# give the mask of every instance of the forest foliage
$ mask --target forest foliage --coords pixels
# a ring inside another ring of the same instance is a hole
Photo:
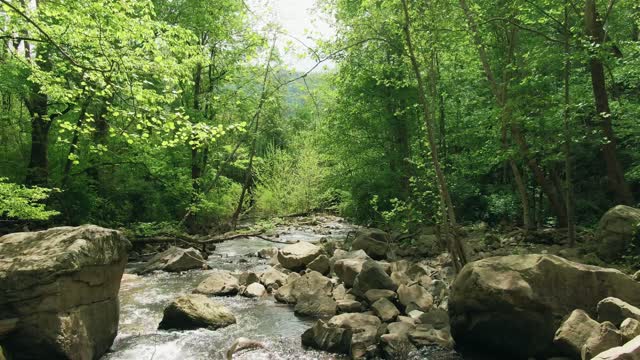
[[[55,224],[95,223],[108,226],[138,227],[148,223],[178,224],[198,233],[234,225],[242,215],[277,216],[321,210],[335,211],[358,222],[407,231],[427,224],[486,221],[491,224],[508,223],[525,227],[591,225],[613,204],[637,205],[640,182],[640,7],[635,0],[527,0],[507,1],[321,0],[316,4],[335,19],[336,39],[315,44],[309,51],[312,59],[333,61],[329,69],[313,71],[286,68],[280,44],[291,41],[278,25],[256,26],[250,10],[239,0],[123,0],[45,1],[34,7],[15,0],[1,0],[0,105],[0,210],[4,219],[46,219]]]

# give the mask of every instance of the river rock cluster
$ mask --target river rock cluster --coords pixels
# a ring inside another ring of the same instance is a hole
[[[449,257],[445,255],[429,260],[413,262],[407,260],[387,261],[386,254],[389,247],[389,235],[377,229],[365,229],[357,234],[349,250],[338,249],[332,252],[323,247],[307,243],[300,243],[284,247],[277,254],[278,266],[284,273],[289,272],[284,283],[273,289],[276,301],[293,305],[297,314],[319,318],[301,337],[303,345],[321,350],[348,355],[355,359],[378,356],[394,359],[406,356],[417,347],[431,345],[452,350],[454,343],[450,331],[448,311],[449,286],[453,273]]]

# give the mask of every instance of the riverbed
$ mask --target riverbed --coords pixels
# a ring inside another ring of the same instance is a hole
[[[196,270],[180,273],[157,272],[149,275],[140,276],[129,274],[138,264],[130,264],[123,279],[120,292],[120,319],[119,332],[110,352],[104,356],[103,360],[179,360],[224,359],[225,350],[240,336],[263,342],[269,351],[246,351],[234,355],[234,359],[340,359],[336,355],[303,349],[300,343],[300,335],[313,324],[314,319],[297,317],[290,306],[278,303],[271,296],[261,299],[250,299],[239,296],[214,298],[229,308],[237,318],[237,324],[219,330],[163,331],[157,329],[164,309],[170,301],[182,294],[191,293],[198,283],[216,270],[247,271],[261,272],[269,268],[268,261],[254,256],[258,250],[270,247],[282,247],[286,244],[275,243],[256,238],[248,238],[227,241],[218,245],[207,261],[212,270]],[[342,240],[356,227],[334,217],[319,217],[312,225],[284,225],[274,228],[280,241],[319,241],[323,238]]]

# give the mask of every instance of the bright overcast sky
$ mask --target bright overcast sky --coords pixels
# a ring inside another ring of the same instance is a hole
[[[309,52],[293,38],[300,40],[310,47],[314,47],[315,40],[320,39],[328,40],[334,36],[335,31],[329,23],[328,16],[316,8],[316,0],[253,0],[247,2],[254,13],[265,22],[259,25],[263,25],[270,20],[279,24],[289,36],[283,35],[279,36],[278,47],[287,64],[298,71],[306,71],[317,63],[312,56],[301,57]],[[290,47],[294,50],[285,51],[285,47]]]

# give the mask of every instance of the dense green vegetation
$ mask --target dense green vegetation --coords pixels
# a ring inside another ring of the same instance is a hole
[[[0,11],[0,89],[2,100],[0,114],[0,178],[0,202],[4,218],[44,219],[65,225],[90,222],[111,226],[133,226],[137,223],[169,222],[199,233],[236,224],[243,214],[270,216],[330,209],[360,222],[407,231],[437,222],[447,233],[459,223],[483,221],[531,228],[545,226],[591,225],[613,204],[637,205],[640,182],[640,7],[635,0],[533,0],[499,1],[324,0],[317,4],[335,16],[338,36],[309,51],[316,60],[333,59],[335,67],[310,74],[285,68],[277,43],[288,41],[277,26],[256,27],[244,3],[230,0],[134,0],[46,1],[31,9],[18,1],[2,0]]]

